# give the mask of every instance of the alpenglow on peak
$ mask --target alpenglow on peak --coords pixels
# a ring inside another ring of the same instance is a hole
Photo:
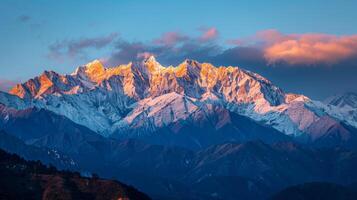
[[[78,67],[75,72],[69,75],[63,75],[55,73],[45,78],[41,76],[33,78],[26,82],[15,86],[10,93],[21,98],[43,98],[44,96],[53,94],[60,95],[65,95],[74,90],[83,93],[90,92],[94,89],[102,89],[118,93],[122,93],[130,98],[139,99],[153,97],[172,92],[199,99],[208,93],[220,98],[222,98],[229,102],[244,103],[249,103],[253,102],[261,104],[278,105],[285,102],[285,95],[283,91],[261,76],[237,67],[216,67],[209,63],[200,63],[193,60],[187,59],[176,67],[172,66],[164,67],[157,61],[153,55],[141,62],[134,62],[106,68],[99,60],[95,60],[83,66]]]

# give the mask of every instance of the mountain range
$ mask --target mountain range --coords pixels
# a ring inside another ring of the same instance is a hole
[[[179,146],[183,143],[192,148],[199,148],[203,146],[211,145],[214,140],[220,141],[225,140],[245,141],[267,137],[271,140],[282,140],[285,136],[305,142],[315,142],[322,145],[350,145],[350,141],[355,140],[357,122],[354,117],[346,117],[346,111],[338,105],[332,103],[327,105],[300,95],[287,93],[260,75],[235,67],[216,67],[208,63],[201,63],[191,60],[186,60],[176,67],[164,67],[152,56],[142,61],[109,68],[105,68],[100,61],[96,60],[78,68],[71,75],[61,75],[52,71],[46,71],[39,76],[17,85],[7,93],[2,93],[0,99],[5,106],[17,109],[24,109],[34,107],[45,109],[66,117],[72,121],[88,128],[97,133],[106,137],[121,138],[143,138],[163,144],[169,142]],[[251,124],[248,129],[243,129],[246,121]],[[176,135],[179,139],[169,139]],[[256,126],[258,131],[251,129]],[[166,138],[170,141],[161,141]]]
[[[262,76],[238,67],[214,66],[208,63],[202,63],[192,60],[186,60],[177,66],[163,66],[152,56],[141,61],[107,68],[98,60],[79,67],[72,74],[64,75],[51,71],[45,71],[40,75],[17,85],[8,92],[0,93],[0,148],[20,155],[30,160],[40,160],[45,163],[52,164],[61,169],[76,170],[86,174],[94,172],[105,178],[114,178],[132,185],[145,192],[155,199],[246,199],[264,199],[287,186],[313,181],[327,181],[342,184],[350,184],[357,181],[357,174],[353,171],[357,164],[357,94],[351,93],[332,97],[323,102],[313,100],[303,95],[287,93]]]

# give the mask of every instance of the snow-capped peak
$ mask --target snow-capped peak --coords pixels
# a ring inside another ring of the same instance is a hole
[[[87,70],[95,71],[96,70],[100,70],[100,71],[104,70],[104,67],[100,60],[96,59],[97,60],[93,60],[93,61],[88,63],[85,65],[87,68]]]
[[[157,62],[157,61],[154,55],[151,55],[145,59],[144,58],[144,62]]]
[[[57,93],[62,94],[71,94],[75,91],[86,91],[96,87],[103,87],[110,90],[114,87],[120,87],[119,91],[123,91],[128,96],[137,98],[138,95],[144,98],[175,92],[199,99],[205,94],[211,93],[224,99],[229,102],[244,103],[279,105],[285,101],[285,95],[282,90],[275,86],[267,80],[257,74],[234,67],[216,67],[209,63],[200,63],[194,60],[187,59],[182,63],[176,67],[165,67],[155,60],[155,56],[150,56],[141,63],[131,63],[114,67],[105,68],[99,60],[95,60],[87,64],[76,69],[74,73],[70,75],[59,75],[55,73],[51,73],[50,77],[57,77],[60,81],[45,78],[49,76],[34,78],[39,80],[31,86],[32,80],[14,88],[14,94],[22,98],[27,95],[35,98],[44,95]],[[110,82],[104,84],[103,81],[111,79],[117,76]]]
[[[165,67],[164,67],[158,62],[157,62],[156,58],[152,55],[147,58],[143,60],[143,64],[146,68],[150,74],[155,73],[161,72],[159,71],[165,69]]]
[[[86,69],[85,71],[89,78],[95,82],[99,82],[100,81],[105,77],[106,71],[102,63],[98,60],[94,60],[86,65]]]
[[[176,67],[172,66],[164,67],[157,61],[153,55],[140,62],[132,62],[128,64],[105,68],[99,60],[95,60],[76,69],[72,75],[61,75],[54,72],[44,72],[43,74],[13,88],[10,93],[24,99],[33,100],[36,106],[45,108],[69,118],[75,122],[86,126],[105,135],[114,132],[113,124],[124,130],[141,126],[150,127],[150,131],[154,131],[161,121],[168,124],[174,121],[183,120],[192,114],[191,108],[199,109],[199,105],[216,104],[230,111],[249,117],[254,120],[273,127],[287,134],[299,134],[305,131],[322,116],[323,109],[308,98],[302,95],[286,94],[278,87],[260,75],[237,67],[217,67],[209,63],[200,63],[196,61],[187,59]],[[354,125],[352,117],[348,124]],[[337,120],[340,115],[334,115]],[[153,125],[150,120],[155,120]]]
[[[341,94],[339,95],[335,95],[326,99],[324,102],[327,104],[335,106],[342,108],[353,108],[357,109],[357,93],[352,92],[348,92],[348,93]]]

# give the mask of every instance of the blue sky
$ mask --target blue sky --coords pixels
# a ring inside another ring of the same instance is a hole
[[[152,41],[160,37],[167,32],[175,32],[190,38],[189,41],[195,41],[210,28],[216,29],[219,33],[210,44],[224,49],[232,47],[226,41],[244,38],[250,38],[260,31],[272,29],[277,30],[281,34],[297,34],[322,33],[337,36],[347,36],[357,34],[357,28],[355,20],[357,18],[357,1],[332,1],[326,0],[302,1],[239,1],[235,0],[207,1],[190,1],[186,0],[176,1],[153,0],[149,1],[139,0],[104,1],[84,0],[68,1],[34,0],[2,0],[0,8],[0,79],[10,81],[25,80],[39,74],[44,70],[54,70],[61,73],[70,73],[77,66],[98,58],[112,57],[119,41],[131,44],[136,42],[152,50]],[[103,46],[83,49],[74,56],[62,56],[61,59],[51,56],[50,47],[58,47],[62,44],[81,44],[85,41],[100,41],[104,38],[108,38],[112,34],[116,35],[114,39]],[[257,70],[290,90],[295,91],[292,87],[285,83],[274,74],[274,70]],[[241,64],[234,62],[225,62],[221,64]],[[247,68],[257,69],[248,63]],[[217,63],[219,60],[210,59],[206,59]],[[205,59],[202,55],[197,58]],[[336,66],[340,63],[332,63]]]

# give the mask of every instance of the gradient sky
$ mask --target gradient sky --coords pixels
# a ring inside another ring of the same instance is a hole
[[[46,70],[52,70],[62,73],[70,73],[79,65],[84,64],[96,58],[101,59],[112,65],[134,59],[143,53],[153,53],[165,64],[176,64],[185,57],[212,62],[218,65],[236,65],[262,74],[288,92],[302,93],[313,98],[322,99],[330,95],[350,91],[357,91],[357,28],[357,1],[302,0],[298,1],[240,1],[236,0],[206,1],[128,0],[115,1],[73,0],[64,1],[38,0],[2,0],[0,8],[0,86],[3,90],[16,82],[26,80]],[[292,45],[284,43],[292,38],[296,41],[299,47],[303,44],[309,46],[301,50],[319,54],[319,50],[326,52],[317,59],[304,56],[290,58],[275,54],[267,56],[268,50],[286,48]],[[321,43],[325,45],[321,48],[314,48]]]

